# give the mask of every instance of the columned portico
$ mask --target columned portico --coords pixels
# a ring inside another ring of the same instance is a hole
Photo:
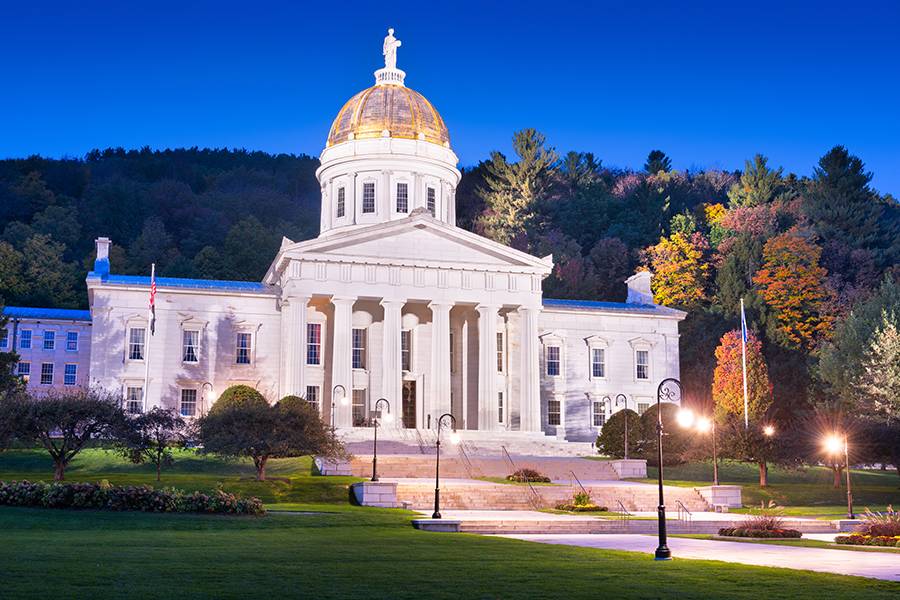
[[[352,368],[351,330],[352,326],[352,309],[356,298],[333,296],[331,300],[333,307],[333,336],[331,361],[332,365],[332,390],[329,390],[328,401],[334,403],[335,414],[334,418],[336,426],[343,427],[348,427],[352,425],[352,407],[349,402],[342,406],[338,398],[332,397],[332,393],[335,387],[341,385],[350,399],[353,387]]]
[[[538,309],[521,306],[518,310],[520,317],[521,338],[520,342],[521,352],[520,381],[519,380],[520,398],[519,404],[520,410],[520,429],[524,431],[540,431],[540,377],[539,370],[535,367],[539,364],[538,333]]]
[[[426,403],[426,414],[431,414],[431,423],[435,423],[442,413],[452,412],[451,401],[450,327],[450,311],[452,307],[452,303],[432,301],[428,305],[432,312],[431,377],[430,398]]]
[[[479,304],[476,308],[479,316],[478,323],[479,354],[478,359],[478,397],[479,407],[478,411],[479,419],[478,430],[498,430],[497,366],[497,323],[499,306]]]

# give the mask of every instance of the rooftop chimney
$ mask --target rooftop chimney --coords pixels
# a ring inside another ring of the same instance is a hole
[[[654,301],[651,286],[652,273],[648,271],[640,271],[626,279],[627,291],[627,297],[626,302],[632,304],[654,305]]]
[[[109,274],[110,270],[109,259],[109,249],[111,242],[109,238],[105,237],[100,237],[95,240],[96,246],[96,257],[93,271],[102,277]]]

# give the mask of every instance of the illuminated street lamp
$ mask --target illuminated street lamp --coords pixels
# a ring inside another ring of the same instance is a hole
[[[768,437],[772,437],[775,433],[775,428],[772,424],[768,424],[763,427],[763,433]]]
[[[667,545],[663,479],[663,463],[662,450],[663,428],[661,413],[661,404],[664,395],[667,401],[671,402],[682,396],[682,387],[680,381],[674,378],[667,378],[660,382],[657,392],[657,421],[658,487],[659,500],[658,511],[658,546],[655,552],[655,560],[671,560],[671,552]],[[667,384],[675,384],[668,387]],[[677,392],[673,388],[677,388]]]
[[[387,405],[387,412],[383,418],[385,422],[391,422],[393,418],[390,412],[390,404],[388,400],[384,398],[380,398],[375,403],[374,407],[375,411],[374,424],[373,457],[373,471],[371,481],[374,482],[380,481],[377,474],[377,434],[379,423],[378,414],[379,404],[384,403]]]
[[[449,418],[453,428],[450,439],[452,444],[458,444],[460,439],[456,431],[456,419],[451,413],[445,413],[438,418],[437,425],[436,458],[436,471],[435,490],[433,519],[441,519],[440,508],[440,489],[439,484],[440,464],[441,442],[441,433],[445,418]]]
[[[855,515],[853,509],[850,468],[847,436],[841,436],[835,433],[827,436],[824,442],[826,451],[830,454],[840,456],[842,451],[844,455],[846,476],[847,492],[848,519],[855,519]]]
[[[335,410],[336,402],[342,406],[346,406],[348,402],[346,394],[346,388],[342,385],[338,384],[333,387],[331,403],[331,421],[332,437],[335,438]],[[340,389],[340,394],[338,397],[338,389]]]
[[[717,436],[715,419],[704,416],[698,416],[695,418],[692,412],[688,409],[681,409],[678,414],[678,421],[681,426],[685,428],[693,428],[701,434],[711,433],[713,450],[713,485],[719,486],[717,451]]]

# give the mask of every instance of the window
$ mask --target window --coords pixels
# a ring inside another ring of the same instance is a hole
[[[180,411],[180,415],[186,417],[192,417],[196,415],[197,395],[197,389],[182,389],[181,392]]]
[[[497,367],[497,371],[501,373],[504,372],[504,347],[503,345],[504,337],[503,333],[498,332],[496,335],[496,345],[497,343],[496,352],[497,354],[496,359]]]
[[[592,404],[592,422],[594,427],[604,427],[606,415],[605,410],[605,403],[601,401],[594,401]]]
[[[20,340],[19,345],[20,349],[31,349],[32,345],[32,330],[22,330],[20,333]]]
[[[30,362],[23,362],[18,362],[17,369],[17,375],[21,378],[23,382],[27,383],[30,378],[31,368]]]
[[[320,409],[319,390],[319,386],[306,386],[306,401],[310,404],[318,413]]]
[[[9,331],[5,328],[0,330],[0,348],[4,349],[7,348],[8,344]]]
[[[503,393],[501,390],[498,394],[498,423],[504,423],[504,398]]]
[[[427,190],[427,209],[433,217],[436,213],[435,189],[430,186]]]
[[[363,190],[362,211],[364,214],[369,213],[375,213],[375,182],[367,182],[363,184]]]
[[[43,338],[43,350],[55,350],[55,331],[44,331]]]
[[[401,369],[408,372],[412,371],[411,364],[411,330],[401,330]]]
[[[251,364],[252,333],[240,332],[236,336],[236,364],[241,364],[246,365]]]
[[[129,343],[128,356],[129,360],[143,360],[144,356],[145,332],[145,328],[131,328],[129,331]]]
[[[70,363],[65,365],[64,370],[64,385],[69,386],[73,386],[76,384],[77,376],[77,364]]]
[[[53,381],[54,363],[42,363],[41,368],[41,374],[40,381],[41,385],[52,385]]]
[[[560,376],[560,346],[548,346],[546,349],[546,372],[548,376]]]
[[[548,400],[548,425],[561,425],[561,400]]]
[[[321,324],[317,323],[309,323],[307,326],[307,342],[306,363],[309,365],[320,365],[321,361]]]
[[[399,213],[408,213],[408,183],[397,183],[396,198],[396,211]]]
[[[337,192],[337,196],[336,217],[341,218],[345,216],[345,187],[339,187]]]
[[[645,350],[636,350],[636,378],[642,380],[649,380],[649,351]]]
[[[637,405],[637,411],[639,415],[641,415],[648,410],[649,406],[649,402],[638,402]]]
[[[352,369],[366,369],[366,329],[360,328],[354,328],[352,331]]]
[[[186,363],[195,363],[199,362],[198,353],[199,335],[199,331],[193,330],[183,330],[182,361]]]
[[[354,389],[352,392],[352,414],[353,426],[358,427],[367,426],[368,423],[366,405],[366,389]]]
[[[130,386],[126,388],[126,405],[125,407],[128,414],[140,414],[143,409],[143,387],[134,387]]]
[[[591,348],[591,378],[605,378],[605,349],[601,348]]]
[[[66,351],[73,352],[77,352],[78,350],[79,333],[76,331],[68,331],[66,339]]]

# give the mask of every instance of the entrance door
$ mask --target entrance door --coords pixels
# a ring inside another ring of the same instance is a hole
[[[404,428],[416,428],[416,381],[404,381],[402,391],[402,422]]]

